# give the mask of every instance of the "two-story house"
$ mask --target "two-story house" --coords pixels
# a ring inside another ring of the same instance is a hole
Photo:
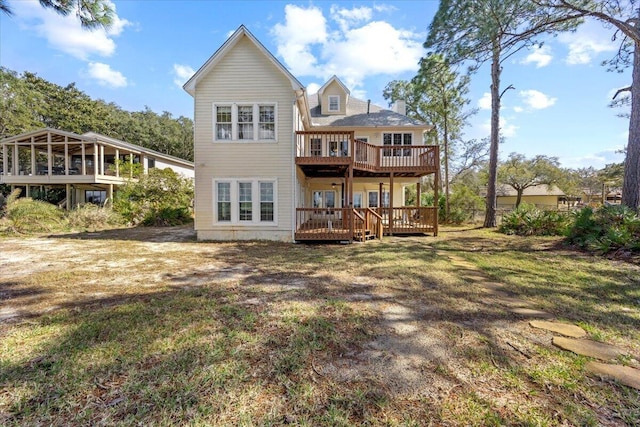
[[[403,187],[416,183],[420,194],[420,177],[433,173],[437,185],[439,173],[439,147],[423,145],[423,134],[432,127],[407,117],[401,109],[391,111],[352,97],[348,88],[334,75],[316,94],[307,94],[303,85],[242,25],[227,40],[183,86],[194,97],[195,119],[195,229],[200,240],[265,239],[292,241],[315,240],[354,241],[397,233],[437,233],[437,210],[433,207],[405,206]]]
[[[102,204],[111,200],[115,191],[128,180],[136,177],[132,175],[133,168],[127,165],[135,163],[142,165],[141,173],[147,173],[150,168],[168,168],[189,178],[193,178],[193,163],[140,146],[92,132],[81,134],[49,128],[44,128],[0,140],[0,184],[8,185],[11,189],[22,188],[22,196],[35,197],[50,189],[63,190],[64,197],[63,202],[67,209],[85,203]]]

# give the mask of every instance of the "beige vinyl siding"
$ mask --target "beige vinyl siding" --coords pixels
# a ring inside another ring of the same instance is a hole
[[[304,190],[304,203],[305,207],[312,207],[312,197],[313,191],[335,191],[337,207],[341,207],[340,205],[342,198],[342,185],[345,181],[344,178],[337,178],[316,178],[308,180],[308,185]],[[390,184],[388,178],[359,178],[354,180],[353,187],[354,193],[359,192],[363,194],[363,207],[367,207],[367,193],[370,191],[375,192],[379,192],[379,183],[383,182],[383,192],[390,192]],[[417,178],[405,179],[394,178],[393,197],[393,207],[404,207],[404,187],[411,184],[415,184],[419,181]],[[336,183],[335,189],[331,184]]]
[[[555,195],[538,195],[534,196],[528,195],[523,195],[521,202],[524,203],[534,204],[537,206],[550,208],[557,207],[558,201],[559,196]],[[517,196],[497,196],[497,206],[500,208],[511,208],[515,207]]]
[[[199,236],[214,236],[221,239],[230,238],[267,238],[271,234],[275,238],[281,239],[292,230],[292,215],[293,171],[292,140],[294,108],[294,95],[290,80],[244,35],[238,42],[196,86],[195,105],[196,211],[195,227]],[[277,226],[247,226],[239,225],[227,226],[214,223],[213,183],[215,178],[227,177],[276,178],[278,183],[277,194],[277,205],[278,215]],[[213,107],[217,103],[235,103],[240,104],[271,103],[276,104],[276,140],[272,142],[214,142]]]
[[[322,97],[320,101],[322,114],[339,114],[343,115],[346,114],[346,99],[347,95],[343,88],[334,80],[325,88],[322,94]],[[339,111],[329,111],[329,96],[339,96],[340,99],[339,104]]]

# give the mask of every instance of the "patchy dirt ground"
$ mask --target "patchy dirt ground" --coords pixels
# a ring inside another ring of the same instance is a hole
[[[455,425],[456,416],[463,416],[461,424],[487,421],[470,415],[474,405],[480,405],[483,415],[487,410],[481,402],[489,402],[489,413],[510,423],[524,423],[544,419],[546,425],[570,425],[593,416],[599,425],[631,425],[629,411],[619,415],[596,397],[578,393],[577,402],[589,401],[589,415],[566,414],[562,381],[553,382],[553,373],[539,381],[530,374],[554,352],[551,333],[529,327],[527,317],[515,314],[509,309],[520,304],[517,294],[511,301],[491,291],[492,280],[478,269],[453,267],[447,253],[433,248],[434,238],[389,238],[382,242],[348,245],[291,245],[261,242],[237,243],[198,243],[190,227],[124,229],[95,233],[0,239],[0,337],[16,325],[55,311],[81,311],[114,306],[133,299],[147,300],[165,292],[188,292],[201,287],[225,289],[233,302],[268,318],[283,316],[293,303],[307,307],[337,301],[370,320],[363,326],[367,339],[359,344],[312,356],[310,367],[316,382],[366,384],[400,406],[423,405],[423,409],[407,412],[413,414],[428,413]],[[637,351],[638,343],[632,342],[625,348],[631,353]],[[584,378],[596,388],[601,387],[597,378]],[[407,260],[405,265],[397,266],[399,258]],[[540,252],[550,249],[542,244]],[[553,364],[561,363],[556,355]],[[496,249],[488,243],[486,249]]]

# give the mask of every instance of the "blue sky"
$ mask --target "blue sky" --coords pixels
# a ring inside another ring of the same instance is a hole
[[[0,15],[0,65],[19,72],[29,71],[62,86],[75,82],[78,88],[92,97],[114,103],[128,110],[140,110],[147,106],[157,112],[167,111],[175,115],[193,117],[193,100],[180,86],[201,66],[239,25],[244,24],[312,93],[335,73],[350,87],[354,96],[383,105],[382,91],[388,82],[397,79],[410,79],[417,71],[417,62],[424,53],[422,44],[438,5],[437,1],[327,1],[301,2],[267,1],[113,0],[118,19],[110,30],[83,31],[74,17],[62,17],[40,7],[37,0],[8,0],[15,16]],[[624,158],[615,152],[626,146],[629,121],[616,117],[618,111],[607,107],[615,89],[629,85],[630,73],[609,73],[599,64],[613,55],[618,47],[611,41],[612,31],[589,21],[576,32],[545,40],[543,47],[520,52],[505,62],[502,80],[504,88],[510,84],[516,88],[505,93],[501,115],[504,143],[500,148],[502,158],[515,151],[530,157],[539,154],[557,156],[565,167],[601,166]],[[484,67],[472,77],[470,106],[480,108],[465,132],[466,138],[481,138],[489,135],[488,95],[490,80],[488,68]]]

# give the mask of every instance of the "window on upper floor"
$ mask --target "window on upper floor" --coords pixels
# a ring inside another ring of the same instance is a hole
[[[332,112],[336,112],[340,111],[340,97],[337,95],[330,95],[328,98],[329,102],[329,106],[328,111]]]
[[[277,108],[275,103],[245,103],[241,104],[214,104],[214,141],[242,142],[268,142],[276,140],[276,112]]]

